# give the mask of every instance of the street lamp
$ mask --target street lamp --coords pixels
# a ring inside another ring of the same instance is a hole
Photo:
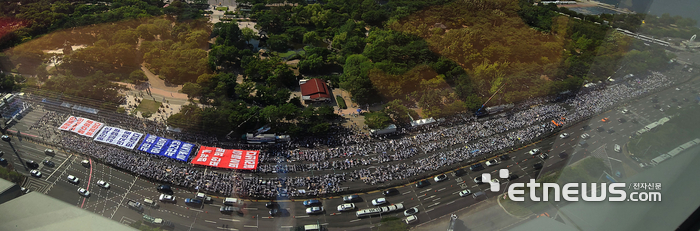
[[[24,161],[17,152],[15,148],[14,147],[11,142],[11,138],[10,137],[6,135],[2,135],[0,138],[1,139],[9,144],[16,155],[20,161],[22,165],[25,169],[25,170],[29,171],[29,170],[26,165]]]

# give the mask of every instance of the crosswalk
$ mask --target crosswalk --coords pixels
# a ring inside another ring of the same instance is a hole
[[[43,193],[45,194],[48,190],[49,187],[51,183],[50,183],[46,181],[30,177],[25,182],[22,186],[23,187],[31,190],[37,192]]]

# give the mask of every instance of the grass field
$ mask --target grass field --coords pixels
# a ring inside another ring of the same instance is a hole
[[[700,111],[697,105],[693,105],[679,110],[672,107],[665,113],[672,116],[669,122],[659,126],[653,130],[631,139],[628,144],[628,150],[637,157],[646,160],[650,160],[658,156],[662,153],[666,153],[686,142],[696,138],[700,137],[700,117],[696,116]]]
[[[152,100],[143,99],[136,109],[137,111],[151,113],[156,113],[162,104],[163,103]]]

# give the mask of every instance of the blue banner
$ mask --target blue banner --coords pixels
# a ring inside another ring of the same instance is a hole
[[[184,142],[177,140],[173,140],[152,135],[147,134],[145,138],[139,147],[138,150],[152,154],[164,156],[182,161],[187,161],[191,152],[195,145]]]

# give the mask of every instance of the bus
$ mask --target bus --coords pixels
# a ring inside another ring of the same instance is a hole
[[[356,216],[359,218],[374,216],[379,215],[382,213],[382,209],[380,208],[370,208],[366,209],[363,209],[356,212]]]

